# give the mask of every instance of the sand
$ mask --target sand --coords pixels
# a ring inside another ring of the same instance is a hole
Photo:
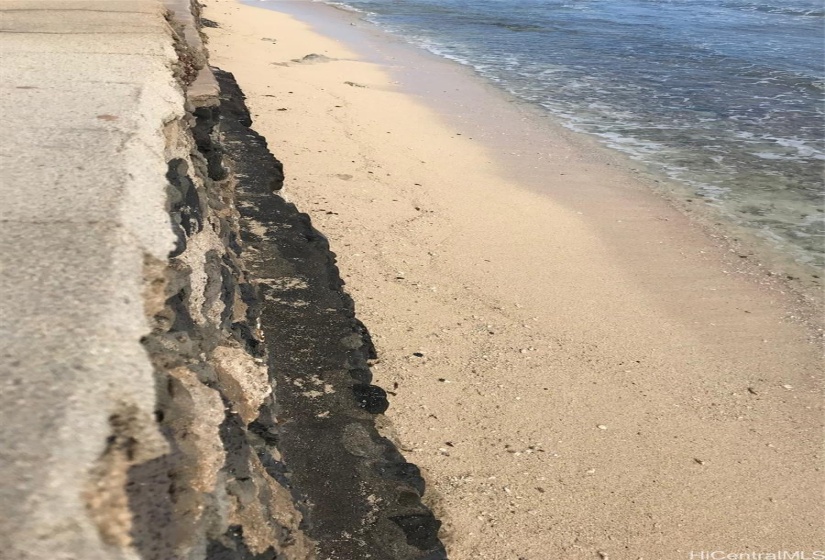
[[[443,537],[452,559],[687,559],[705,552],[813,551],[823,544],[822,365],[816,321],[787,286],[764,272],[746,245],[733,246],[691,211],[691,202],[675,203],[652,191],[653,178],[589,139],[566,131],[476,80],[465,68],[413,51],[339,9],[303,2],[273,2],[315,24],[314,28],[290,15],[226,0],[209,0],[203,14],[221,27],[207,29],[212,64],[234,73],[247,96],[257,129],[287,170],[284,195],[312,216],[315,226],[328,237],[362,321],[369,327],[381,358],[374,365],[375,382],[392,393],[386,423],[408,459],[425,470],[429,486],[427,499],[444,522]]]

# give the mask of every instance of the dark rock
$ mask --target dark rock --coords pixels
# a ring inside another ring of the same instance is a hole
[[[288,280],[275,286],[262,282],[255,297],[255,317],[232,325],[233,336],[247,341],[259,319],[264,338],[263,348],[275,390],[272,398],[261,406],[258,419],[248,426],[267,474],[288,484],[304,516],[303,531],[316,542],[319,557],[334,557],[343,560],[381,559],[386,560],[433,560],[447,558],[437,535],[440,524],[419,500],[425,484],[416,466],[409,464],[393,444],[378,434],[373,415],[387,410],[387,393],[372,384],[368,361],[378,358],[366,327],[356,319],[353,300],[343,290],[343,284],[327,239],[313,227],[309,216],[273,192],[283,184],[283,167],[269,152],[265,139],[249,128],[251,119],[242,94],[231,74],[214,69],[222,90],[220,127],[226,153],[238,178],[235,192],[243,230],[236,246],[255,249],[241,253],[242,265],[253,277]],[[265,233],[256,235],[243,226],[248,220],[257,223]],[[237,284],[244,302],[253,298],[251,287]],[[333,389],[317,397],[320,387]]]
[[[355,380],[362,384],[370,384],[372,380],[372,375],[370,370],[366,368],[353,368],[349,370],[350,376]]]
[[[415,489],[418,492],[419,496],[423,496],[425,491],[425,482],[418,467],[412,463],[402,462],[394,462],[390,463],[379,464],[375,466],[376,471],[380,476],[393,479],[408,485]]]
[[[404,532],[407,539],[407,543],[421,550],[429,550],[439,545],[438,534],[441,524],[432,514],[415,514],[390,517]]]
[[[259,291],[252,285],[238,255],[243,248],[233,204],[233,184],[225,182],[224,149],[216,128],[222,113],[219,107],[194,109],[195,115],[182,121],[192,124],[193,149],[188,159],[176,158],[169,161],[166,174],[169,218],[178,241],[167,262],[148,259],[144,262],[147,282],[147,309],[151,308],[151,332],[140,339],[154,367],[158,399],[154,417],[168,442],[169,453],[138,464],[131,451],[133,438],[113,434],[110,463],[128,467],[127,493],[134,546],[144,560],[180,558],[206,545],[209,558],[275,560],[291,549],[298,558],[312,547],[299,528],[299,496],[290,497],[292,491],[285,467],[272,451],[278,444],[278,427],[266,410],[249,427],[233,410],[241,403],[259,403],[266,393],[253,385],[237,387],[231,374],[216,369],[213,352],[218,348],[231,351],[226,367],[261,375],[261,363],[268,356],[256,330],[261,308]],[[187,241],[205,228],[211,228],[221,243],[208,250]],[[206,276],[202,297],[193,297],[192,275]],[[263,541],[270,548],[262,554],[253,554],[245,543]],[[274,158],[266,168],[277,178],[280,167]],[[245,305],[245,313],[239,313],[235,303],[240,299]],[[223,533],[230,519],[237,524]],[[277,501],[280,515],[270,509]],[[193,441],[209,442],[198,447]]]
[[[198,149],[205,158],[207,163],[208,177],[213,180],[218,181],[226,178],[227,172],[222,163],[223,157],[223,152],[220,142],[216,141],[215,136],[215,128],[219,118],[219,109],[214,107],[199,107],[194,111],[195,121],[195,125],[192,130],[195,141]]]
[[[383,413],[388,409],[389,405],[386,392],[379,387],[372,385],[358,384],[351,387],[359,406],[372,414],[379,414]]]

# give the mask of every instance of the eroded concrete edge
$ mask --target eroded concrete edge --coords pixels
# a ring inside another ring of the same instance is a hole
[[[309,218],[276,194],[283,185],[283,166],[269,151],[265,140],[250,128],[251,119],[239,87],[230,73],[203,68],[188,89],[188,98],[196,107],[195,139],[210,179],[231,186],[230,205],[236,202],[241,229],[233,222],[229,238],[224,240],[238,260],[233,271],[243,270],[243,281],[234,299],[245,304],[246,321],[239,317],[230,326],[249,354],[265,359],[271,396],[238,405],[239,416],[248,433],[238,432],[269,467],[268,473],[291,492],[303,518],[300,526],[313,541],[319,558],[446,559],[446,554],[437,534],[441,524],[421,502],[425,484],[417,467],[407,462],[391,442],[378,434],[374,420],[388,408],[385,391],[370,384],[369,359],[376,355],[366,328],[355,317],[354,304],[345,291],[333,255],[324,237],[312,227]],[[209,557],[247,557],[237,551],[247,545],[243,528],[211,545]],[[220,91],[220,102],[216,104],[212,93]],[[223,393],[232,395],[233,388],[228,384]],[[199,14],[194,10],[194,21],[199,24]]]
[[[71,236],[76,230],[89,238],[90,259],[69,255],[36,216],[6,219],[22,238],[48,233],[30,244],[47,249],[44,274],[84,283],[77,271],[109,277],[72,305],[64,320],[74,321],[94,299],[111,298],[117,307],[101,305],[102,322],[51,326],[41,333],[10,330],[9,372],[4,372],[6,416],[25,416],[32,402],[48,408],[31,438],[7,437],[19,423],[6,423],[4,453],[0,558],[85,560],[108,559],[174,560],[179,559],[438,559],[446,557],[438,536],[439,523],[421,502],[425,484],[419,473],[375,427],[375,416],[387,408],[386,393],[370,384],[368,360],[375,351],[344,290],[330,248],[306,217],[276,194],[283,181],[282,167],[252,130],[242,94],[229,74],[220,72],[222,93],[210,67],[199,30],[198,5],[190,0],[167,0],[165,9],[155,0],[128,0],[94,12],[112,33],[138,25],[132,41],[165,65],[153,85],[139,87],[133,114],[100,113],[94,118],[117,129],[120,118],[137,125],[117,151],[124,187],[110,222],[67,218],[54,235]],[[24,51],[41,51],[40,28],[48,35],[67,27],[61,18],[81,18],[96,3],[16,0],[4,6],[23,15],[3,23],[24,39]],[[61,301],[61,286],[26,269],[5,275],[12,266],[22,267],[16,251],[4,265],[3,293],[26,295],[28,289],[52,290],[52,296],[35,302]],[[96,23],[84,20],[89,32],[74,33],[70,41],[82,52],[107,53],[112,44],[98,44]],[[38,359],[17,359],[42,338]],[[51,384],[49,402],[36,398],[43,381]],[[34,309],[35,320],[51,310]],[[62,351],[73,361],[57,363]],[[100,181],[89,171],[88,182]]]
[[[277,559],[438,559],[447,557],[438,536],[440,524],[421,501],[425,485],[416,466],[406,462],[392,443],[378,435],[374,418],[388,407],[384,391],[372,385],[368,361],[375,353],[365,327],[357,320],[324,237],[312,228],[309,218],[276,194],[283,184],[283,168],[252,129],[243,95],[231,75],[205,66],[206,54],[191,28],[198,25],[197,9],[181,18],[181,0],[174,0],[177,10],[170,21],[176,33],[180,64],[177,75],[187,92],[187,118],[166,129],[170,144],[182,146],[168,159],[169,209],[178,244],[166,264],[147,261],[147,309],[154,331],[143,340],[156,368],[158,395],[158,420],[172,452],[130,469],[135,489],[129,505],[143,525],[133,527],[134,543],[142,558]]]
[[[147,255],[144,265],[146,315],[152,331],[141,340],[153,363],[157,395],[156,420],[170,451],[149,461],[129,463],[129,438],[116,437],[101,460],[127,465],[126,494],[131,521],[128,543],[142,559],[314,559],[315,547],[301,530],[302,517],[285,482],[277,450],[266,449],[253,427],[262,404],[273,398],[259,323],[256,291],[240,258],[238,214],[234,204],[235,177],[227,171],[217,132],[218,86],[205,63],[206,55],[197,26],[197,6],[175,0],[167,17],[173,32],[178,59],[174,73],[186,92],[185,117],[166,124],[167,154],[167,208],[177,244],[166,260]],[[101,532],[105,535],[108,521],[101,521]]]

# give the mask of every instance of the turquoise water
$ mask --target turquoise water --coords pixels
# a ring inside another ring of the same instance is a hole
[[[823,95],[825,91],[823,32],[825,8],[816,0],[350,0],[334,3],[362,12],[364,18],[434,53],[473,67],[481,76],[522,99],[539,106],[558,117],[571,129],[597,135],[605,142],[686,185],[733,220],[753,230],[799,261],[825,266],[825,207],[823,203],[823,173],[825,166]]]

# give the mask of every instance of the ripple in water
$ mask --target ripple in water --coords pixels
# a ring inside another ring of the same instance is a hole
[[[597,135],[607,144],[645,162],[695,190],[736,221],[761,234],[801,262],[825,267],[825,209],[823,205],[823,173],[825,169],[825,131],[822,28],[825,14],[818,0],[587,0],[351,0],[348,6],[366,12],[368,19],[437,54],[474,67],[478,73],[525,101],[538,105],[561,118],[571,129]]]

